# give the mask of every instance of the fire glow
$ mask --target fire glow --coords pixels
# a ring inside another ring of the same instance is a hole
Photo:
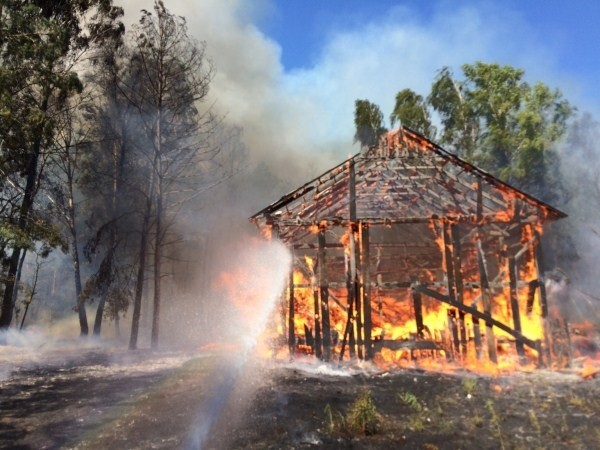
[[[293,266],[276,312],[278,354],[310,353],[327,361],[340,362],[347,359],[370,360],[382,368],[411,365],[440,368],[453,366],[491,372],[539,367],[565,367],[572,359],[568,322],[550,308],[542,268],[541,237],[544,223],[566,217],[563,213],[481,171],[404,127],[385,136],[378,147],[365,150],[251,217],[261,230],[270,229],[272,238],[284,242],[293,253]]]

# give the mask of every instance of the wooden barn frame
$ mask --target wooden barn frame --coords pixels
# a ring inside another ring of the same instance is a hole
[[[324,360],[341,359],[346,355],[371,360],[381,349],[406,350],[413,357],[423,354],[459,359],[467,356],[497,362],[499,351],[511,353],[522,361],[533,360],[541,366],[550,364],[555,353],[541,262],[541,236],[543,223],[566,217],[564,213],[491,176],[407,128],[402,127],[385,135],[377,147],[367,148],[249,218],[266,234],[285,243],[293,253],[293,267],[286,292],[282,296],[279,327],[293,356],[301,346]],[[301,328],[294,322],[299,312],[298,296],[311,294],[310,323]],[[413,324],[411,332],[402,336],[390,336],[390,326],[407,318],[407,311]],[[426,312],[438,308],[444,304],[444,327],[428,325]],[[530,332],[527,324],[532,321],[539,323],[537,331]]]

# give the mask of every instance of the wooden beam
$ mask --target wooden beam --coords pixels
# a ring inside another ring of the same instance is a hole
[[[514,328],[518,333],[522,333],[517,287],[518,273],[518,268],[514,256],[509,256],[508,261],[508,266],[510,289],[510,302]],[[515,342],[517,353],[521,361],[523,361],[525,355],[522,341],[516,340]]]
[[[322,324],[323,346],[323,359],[328,362],[331,358],[331,345],[332,347],[331,336],[330,318],[329,307],[329,292],[327,274],[326,245],[325,229],[321,229],[318,235],[318,242],[319,246],[318,255],[318,280],[320,296]]]
[[[476,309],[464,304],[460,304],[453,299],[436,291],[431,290],[421,285],[417,289],[423,294],[448,304],[473,316],[484,321],[491,326],[494,326],[504,331],[516,339],[520,340],[529,347],[537,350],[538,346],[538,341],[532,340],[517,332],[505,324],[497,320],[489,314],[480,312]]]
[[[476,211],[476,216],[477,224],[481,222],[483,218],[483,198],[482,181],[480,177],[477,177],[476,187],[477,193],[477,197],[476,204],[477,202]]]
[[[443,248],[444,250],[443,255],[444,267],[445,271],[448,294],[451,298],[456,299],[455,283],[454,274],[452,251],[452,241],[450,231],[450,226],[446,221],[442,221],[442,228]]]
[[[322,346],[321,323],[320,295],[319,289],[316,283],[313,283],[313,296],[314,318],[315,329],[314,340],[314,347],[313,349],[317,358],[322,358]]]
[[[412,295],[416,326],[416,333],[418,338],[423,339],[424,337],[424,327],[423,314],[422,301],[420,292],[417,288],[419,282],[413,283],[411,291]]]
[[[547,294],[546,296],[545,279],[543,269],[543,257],[541,241],[541,237],[538,231],[531,225],[529,225],[532,229],[536,241],[536,245],[534,251],[534,260],[537,273],[539,296],[540,301],[544,340],[543,344],[545,357],[546,357],[546,363],[549,367],[551,364],[551,339],[549,335],[548,313]]]
[[[355,314],[356,298],[356,256],[354,232],[354,227],[356,223],[356,202],[355,181],[354,160],[348,161],[348,170],[349,174],[348,181],[349,203],[349,214],[350,220],[346,223],[347,231],[349,234],[349,242],[346,251],[346,284],[348,304],[348,315],[341,348],[340,357],[340,363],[343,359],[346,342],[348,338],[349,352],[351,358],[356,355],[356,344],[354,318]]]
[[[362,302],[364,314],[364,331],[365,353],[365,358],[368,360],[373,357],[372,338],[372,311],[371,307],[370,254],[370,238],[368,225],[361,223],[360,228],[361,236],[362,278],[361,282],[362,286]]]
[[[485,257],[482,246],[481,241],[478,236],[477,241],[477,252],[478,266],[481,288],[481,296],[482,296],[484,312],[491,317],[492,314],[492,301],[489,288],[488,275]],[[486,340],[489,360],[497,364],[496,342],[491,322],[486,321]]]
[[[473,331],[475,346],[476,356],[478,360],[482,360],[483,358],[482,343],[479,319],[475,317],[472,317],[473,323]]]
[[[461,244],[460,230],[458,224],[454,224],[450,227],[452,243],[452,255],[454,272],[456,299],[460,304],[464,303],[464,291],[462,271]],[[460,351],[463,356],[466,356],[467,352],[467,335],[465,321],[465,314],[460,310],[459,315],[460,347]]]
[[[290,358],[293,358],[295,354],[295,347],[296,343],[295,338],[295,323],[294,319],[295,309],[294,302],[295,304],[294,289],[294,265],[293,263],[294,259],[293,250],[290,250],[292,255],[292,266],[289,273],[288,290],[288,346],[289,350]]]

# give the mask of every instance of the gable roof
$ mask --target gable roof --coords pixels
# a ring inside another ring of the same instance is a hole
[[[358,221],[369,223],[419,223],[442,218],[455,221],[471,221],[477,223],[502,222],[540,222],[567,217],[564,213],[498,179],[447,151],[415,132],[405,127],[386,133],[378,146],[359,153],[288,194],[252,216],[250,220],[261,225],[275,223],[280,227],[302,227],[320,225],[341,225]]]

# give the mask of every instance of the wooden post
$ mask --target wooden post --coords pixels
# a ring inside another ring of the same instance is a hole
[[[347,320],[343,338],[340,356],[340,361],[342,360],[347,340],[348,341],[350,357],[355,357],[354,321],[354,287],[352,281],[352,271],[350,267],[350,256],[346,254],[346,274],[347,306]]]
[[[281,335],[277,337],[280,338],[282,343],[284,342],[286,334],[287,329],[286,316],[286,294],[285,289],[281,294],[279,300],[279,305],[281,325]],[[279,238],[279,227],[277,223],[273,223],[271,236],[269,239],[270,241],[275,240]]]
[[[455,284],[456,299],[459,303],[463,303],[463,283],[461,267],[462,267],[461,258],[461,249],[460,232],[457,223],[451,227],[453,269]]]
[[[448,310],[451,318],[452,324],[452,328],[453,346],[455,350],[455,353],[460,354],[460,345],[459,330],[458,313],[460,312],[453,308]]]
[[[475,345],[476,356],[478,360],[483,360],[483,353],[481,335],[480,325],[480,321],[477,317],[472,317],[473,323],[473,329]],[[476,187],[477,191],[476,208],[476,219],[478,224],[481,224],[483,217],[483,189],[481,177],[477,177]],[[482,299],[483,297],[483,288],[482,290]]]
[[[549,336],[548,311],[547,296],[545,286],[545,279],[542,264],[543,258],[541,242],[541,237],[537,230],[534,230],[534,235],[536,243],[534,253],[534,258],[537,274],[541,311],[544,339],[543,346],[545,350],[546,363],[549,367],[551,364],[551,354],[550,350],[551,344]]]
[[[481,241],[479,237],[477,239],[477,249],[478,267],[480,279],[482,299],[485,313],[492,315],[492,307],[486,263]],[[486,322],[486,338],[489,360],[497,364],[496,343],[492,325]]]
[[[288,310],[288,343],[290,358],[293,358],[295,354],[295,348],[296,344],[295,337],[294,314],[295,310],[294,302],[295,304],[294,289],[294,254],[293,249],[289,249],[292,255],[292,266],[290,270],[288,285],[289,287]]]
[[[476,187],[477,191],[477,198],[476,203],[477,201],[476,212],[476,217],[478,224],[480,224],[483,218],[483,198],[482,185],[482,181],[480,177],[477,177]]]
[[[326,242],[325,229],[320,229],[318,236],[318,280],[320,295],[320,300],[322,323],[323,347],[323,358],[325,361],[329,361],[331,357],[331,333],[330,322],[329,305],[328,301],[329,295],[327,275],[326,252],[325,248]]]
[[[481,338],[480,323],[478,318],[472,316],[473,324],[473,330],[475,345],[476,356],[478,360],[483,359],[482,342]]]
[[[363,327],[362,304],[361,285],[360,281],[362,278],[362,267],[361,248],[360,241],[357,243],[354,237],[354,260],[355,268],[353,285],[355,304],[356,322],[355,320],[356,329],[357,351],[357,355],[359,359],[363,359],[364,355],[363,350],[364,341],[363,340]],[[356,236],[360,229],[360,223],[353,226],[353,236]],[[353,239],[351,237],[351,245]]]
[[[447,311],[447,329],[449,334],[448,337],[448,343],[451,350],[452,355],[452,359],[454,359],[456,354],[458,350],[457,343],[455,338],[456,334],[456,323],[454,319],[454,314],[455,310],[450,307]]]
[[[424,336],[424,326],[423,317],[422,300],[421,295],[417,287],[417,282],[415,282],[411,288],[414,310],[416,325],[416,329],[417,337],[421,340]]]
[[[364,330],[365,358],[368,360],[373,357],[372,338],[371,295],[370,268],[370,238],[368,224],[361,223],[360,229],[361,233],[361,250],[362,262],[361,266],[362,270],[362,302],[364,314]]]
[[[319,289],[316,282],[314,272],[315,268],[313,265],[313,296],[314,318],[315,327],[314,342],[314,351],[317,358],[322,358],[322,349],[321,342],[322,344],[321,333],[321,322],[320,318],[321,314],[319,294]]]
[[[458,313],[459,318],[458,322],[459,326],[460,341],[461,353],[463,357],[467,357],[467,341],[468,343],[467,334],[467,330],[465,322],[465,318],[466,314],[462,311],[459,310]]]
[[[460,232],[458,224],[456,224],[451,227],[452,247],[452,253],[455,285],[456,299],[461,305],[464,301],[463,292],[462,263],[461,256],[461,249]],[[465,313],[459,313],[460,340],[461,342],[461,354],[466,357],[467,349],[467,341],[465,319]]]
[[[521,334],[522,331],[517,290],[518,270],[514,256],[509,256],[508,261],[509,283],[510,297],[510,301],[514,330]],[[517,353],[522,363],[525,355],[523,342],[517,339],[515,342]]]
[[[444,262],[446,273],[448,296],[453,299],[456,299],[455,283],[454,274],[452,251],[452,242],[450,230],[450,225],[445,221],[443,221],[442,226],[442,231],[444,251],[443,258],[444,256]]]
[[[356,353],[357,338],[360,344],[360,327],[356,324],[358,318],[359,310],[358,288],[357,273],[357,253],[355,235],[357,224],[356,197],[356,188],[354,160],[350,160],[348,169],[349,171],[349,217],[350,223],[348,228],[349,236],[347,287],[348,293],[348,301],[349,305],[348,312],[350,316],[349,343],[350,356],[354,357]],[[363,354],[359,347],[359,357]]]

